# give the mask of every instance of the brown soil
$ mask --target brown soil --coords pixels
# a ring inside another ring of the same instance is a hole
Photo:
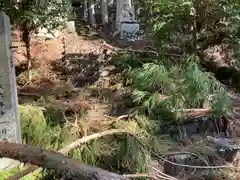
[[[87,115],[83,118],[96,119],[100,119],[105,118],[105,115],[114,115],[116,116],[124,114],[126,110],[125,108],[119,109],[123,102],[121,101],[116,101],[119,92],[109,87],[115,84],[121,83],[121,78],[117,78],[118,74],[111,72],[117,69],[109,61],[109,56],[105,54],[102,54],[101,45],[101,39],[88,40],[83,37],[72,35],[66,35],[59,38],[47,40],[41,39],[35,39],[31,40],[31,53],[33,65],[33,79],[32,83],[25,85],[27,81],[27,62],[25,48],[21,42],[17,42],[18,48],[13,50],[17,77],[17,83],[19,87],[19,102],[22,103],[37,101],[43,97],[46,99],[52,99],[59,104],[59,109],[66,111],[70,110],[78,111],[82,109],[87,110]]]

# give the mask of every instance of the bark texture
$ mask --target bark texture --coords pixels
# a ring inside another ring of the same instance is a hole
[[[53,169],[58,171],[62,174],[67,178],[75,179],[88,180],[127,180],[127,178],[117,174],[109,172],[105,170],[96,167],[92,167],[88,165],[82,163],[78,161],[73,160],[70,158],[59,153],[49,151],[39,148],[32,147],[27,145],[11,143],[3,141],[0,141],[0,157],[5,157],[21,161],[21,162],[28,163],[43,167],[49,169]]]

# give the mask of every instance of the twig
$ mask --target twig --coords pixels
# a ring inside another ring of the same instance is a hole
[[[164,176],[158,175],[157,173],[156,177],[160,178],[162,180],[162,179],[167,180],[173,180],[175,179],[170,179]]]
[[[175,178],[171,178],[163,175],[156,175],[157,177],[152,176],[154,175],[149,174],[145,173],[147,174],[141,173],[143,174],[129,174],[123,175],[123,177],[132,178],[139,178],[140,177],[147,178],[155,180],[160,180],[157,178],[161,178],[161,180],[163,179],[166,180],[179,180]]]
[[[122,115],[117,118],[119,120],[120,120],[127,118],[135,116],[132,114],[125,114],[127,115]]]
[[[213,109],[209,108],[193,108],[191,109],[177,109],[177,111],[189,112],[187,113],[192,112],[206,112],[207,110],[207,112]]]
[[[30,82],[28,81],[20,88],[23,88],[27,86]]]
[[[186,114],[188,117],[191,116],[196,116],[194,117],[198,116],[202,116],[212,112],[212,109],[210,108],[195,108],[191,109],[177,109],[178,112],[182,112]]]
[[[171,155],[184,154],[189,154],[195,156],[201,160],[208,166],[209,166],[209,164],[204,158],[200,156],[195,153],[190,152],[186,151],[182,152],[174,152],[163,154],[166,156]]]
[[[155,153],[153,153],[154,155],[155,156],[165,162],[167,162],[173,165],[180,166],[180,167],[184,167],[196,169],[232,169],[237,170],[237,168],[236,167],[224,165],[220,166],[199,166],[189,165],[176,163],[168,160],[162,157]]]
[[[157,180],[158,180],[158,179],[150,174],[146,174],[148,173],[144,174],[125,174],[122,176],[129,178],[136,178],[143,177],[152,179]]]
[[[135,115],[133,114],[124,114],[126,115],[117,116],[119,117],[114,117],[106,115],[103,115],[108,118],[113,119],[113,121],[116,121],[121,120],[127,118],[132,117]]]
[[[171,176],[164,173],[157,169],[153,167],[152,167],[153,170],[157,171],[159,174],[162,174],[160,176],[164,177],[165,179],[167,179],[167,180],[178,180],[177,178]],[[158,176],[159,176],[159,175]]]
[[[196,171],[196,170],[195,168],[191,174],[192,177],[195,173]]]
[[[173,165],[180,166],[180,167],[184,167],[196,169],[233,169],[239,171],[237,167],[224,165],[220,166],[200,166],[188,165],[176,163],[166,159],[166,158],[163,157],[157,154],[156,152],[149,148],[149,151],[156,157],[160,159],[164,162],[167,162]],[[139,139],[134,136],[131,137],[135,138],[139,143],[140,145],[141,143],[141,146],[145,147],[145,146]]]
[[[205,163],[208,167],[209,165],[209,164],[204,158],[200,156],[195,153],[184,151],[186,152],[173,152],[165,154],[163,154],[167,156],[170,155],[185,154],[189,154],[195,156]],[[193,173],[192,171],[191,175],[194,175],[195,171],[196,173],[196,168],[194,168]]]
[[[115,130],[110,130],[98,133],[93,134],[82,138],[78,140],[63,148],[59,151],[58,152],[65,154],[66,154],[73,149],[81,145],[82,144],[92,140],[95,139],[105,136],[109,135],[125,133],[130,134],[130,132],[125,131],[127,130],[123,130],[113,129]]]
[[[122,130],[112,129],[114,130],[110,130],[99,133],[97,133],[84,137],[83,137],[80,139],[59,150],[58,152],[63,154],[67,154],[68,152],[84,143],[85,143],[94,139],[109,135],[115,134],[118,133],[129,133],[129,132]],[[23,177],[32,172],[37,170],[39,171],[42,169],[37,166],[29,166],[28,168],[14,175],[9,177],[7,180],[17,180]]]

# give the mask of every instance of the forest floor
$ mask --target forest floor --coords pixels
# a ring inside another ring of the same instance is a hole
[[[124,86],[122,73],[116,65],[112,63],[112,50],[108,49],[106,52],[102,47],[102,39],[94,36],[90,37],[82,36],[75,34],[66,34],[58,38],[46,40],[44,39],[31,39],[31,53],[33,64],[33,82],[27,84],[27,62],[25,49],[20,42],[18,48],[13,49],[16,71],[18,90],[19,104],[30,104],[37,103],[43,99],[45,108],[49,108],[59,112],[66,121],[75,122],[82,119],[91,121],[91,126],[97,129],[100,128],[101,120],[112,119],[128,114],[129,109],[123,99],[128,92],[128,88]],[[136,49],[144,49],[146,43],[137,45]],[[240,133],[239,125],[234,131]],[[76,117],[76,112],[80,112],[79,117]],[[219,56],[215,51],[212,55]],[[224,61],[223,64],[228,61]]]

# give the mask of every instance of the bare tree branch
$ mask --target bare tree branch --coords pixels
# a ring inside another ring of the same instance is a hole
[[[59,152],[65,154],[66,154],[73,149],[84,143],[91,141],[91,140],[99,138],[104,136],[116,134],[130,134],[130,132],[125,131],[127,130],[122,130],[114,129],[112,130],[106,131],[98,133],[93,134],[82,138],[61,149]]]

